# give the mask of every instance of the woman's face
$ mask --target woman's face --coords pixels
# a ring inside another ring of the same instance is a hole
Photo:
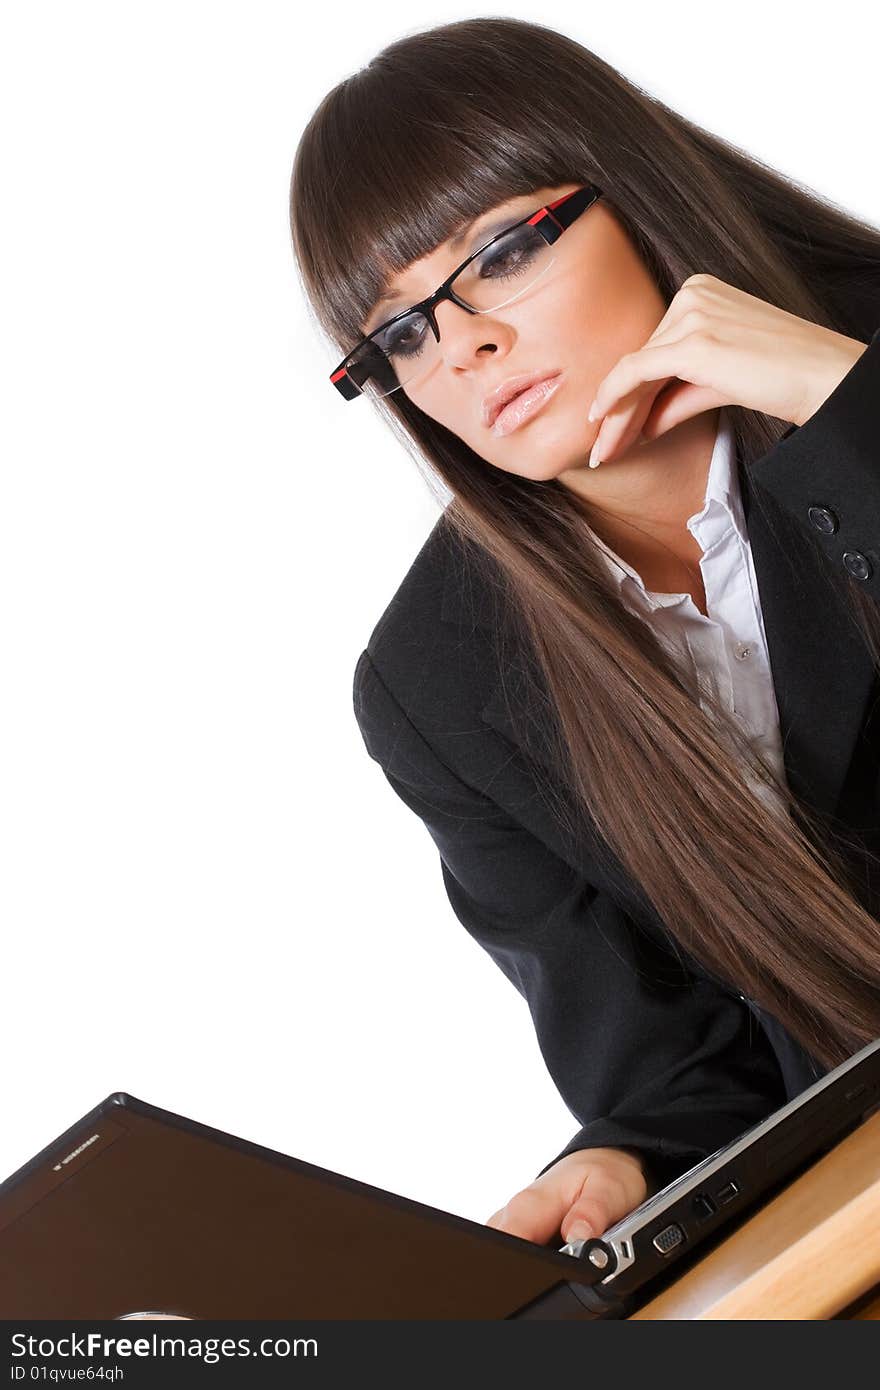
[[[472,314],[447,300],[435,307],[440,334],[439,355],[426,374],[400,388],[427,415],[444,425],[491,465],[533,480],[548,480],[587,467],[589,451],[602,421],[590,422],[586,416],[597,386],[622,354],[640,348],[660,322],[668,306],[623,226],[601,197],[583,212],[553,245],[554,263],[519,299],[494,311]],[[484,419],[483,399],[509,377],[535,372],[548,376],[559,374],[559,384],[540,409],[507,434],[495,435]],[[375,309],[367,321],[369,329],[427,296],[460,264],[464,253],[445,244],[412,265],[393,282],[401,295]],[[475,225],[509,214],[511,223],[581,186],[571,183],[541,188],[488,209]]]

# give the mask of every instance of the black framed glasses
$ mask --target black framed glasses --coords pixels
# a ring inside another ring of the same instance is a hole
[[[427,374],[439,358],[440,333],[435,314],[436,304],[448,299],[472,314],[492,312],[518,299],[544,275],[556,259],[551,248],[566,229],[603,194],[597,186],[588,184],[546,205],[509,226],[468,257],[429,297],[387,320],[360,341],[330,374],[330,381],[347,401],[364,394],[383,397]]]

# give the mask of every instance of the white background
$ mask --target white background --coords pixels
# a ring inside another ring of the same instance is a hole
[[[350,703],[354,662],[439,512],[413,464],[366,403],[345,404],[328,383],[329,351],[314,339],[294,274],[287,222],[288,177],[299,133],[326,91],[402,33],[486,11],[457,6],[259,3],[35,3],[3,5],[0,33],[2,160],[0,411],[0,928],[4,947],[0,1057],[0,1179],[14,1170],[115,1089],[454,1213],[484,1220],[553,1157],[577,1128],[544,1068],[525,1003],[451,913],[432,840],[366,754]],[[871,5],[840,3],[808,20],[801,6],[740,3],[736,9],[653,2],[607,6],[506,4],[498,13],[536,19],[569,33],[676,109],[869,220],[880,223],[876,157],[876,39],[866,31]]]

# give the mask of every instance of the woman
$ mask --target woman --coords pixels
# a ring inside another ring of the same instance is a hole
[[[354,706],[368,751],[434,838],[453,911],[527,1000],[549,1071],[582,1129],[488,1224],[542,1243],[599,1234],[663,1184],[761,1119],[880,1032],[880,471],[880,235],[662,106],[577,43],[535,23],[483,17],[404,37],[330,92],[313,115],[295,154],[290,223],[298,269],[320,324],[344,357],[331,381],[347,400],[368,396],[450,499],[356,663]]]

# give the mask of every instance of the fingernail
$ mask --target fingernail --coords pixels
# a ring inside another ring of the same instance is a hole
[[[566,1238],[568,1243],[589,1238],[593,1235],[593,1231],[590,1225],[584,1220],[576,1220],[572,1225],[569,1230]]]
[[[596,419],[598,414],[597,407],[597,401],[594,399],[590,407],[588,415],[588,419],[592,421]]]
[[[601,459],[597,451],[597,440],[592,447],[589,459],[589,466],[591,469],[599,466]]]

